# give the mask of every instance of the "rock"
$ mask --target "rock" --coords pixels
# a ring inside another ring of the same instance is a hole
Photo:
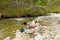
[[[21,21],[24,19],[22,18],[14,18],[14,20]]]
[[[60,17],[60,14],[52,13],[51,12],[51,16],[56,17]]]
[[[13,40],[60,40],[60,26],[59,26],[60,24],[58,25],[58,18],[60,20],[60,18],[57,17],[57,15],[54,14],[54,16],[53,15],[52,16],[40,16],[40,17],[38,17],[32,21],[32,23],[31,22],[28,22],[28,27],[30,27],[30,25],[36,25],[36,27],[32,29],[25,29],[25,32],[24,33],[19,32],[19,30],[16,31],[16,33],[15,33],[15,38]],[[42,24],[44,23],[47,24],[45,26],[44,25],[42,26],[42,25],[40,25],[40,22],[42,22]],[[9,38],[8,37],[3,40],[9,40]],[[34,20],[37,21],[38,23],[35,23]],[[50,23],[51,25],[48,25]],[[39,22],[39,21],[41,21]],[[29,24],[31,24],[29,25]],[[27,34],[29,34],[27,35]],[[40,35],[40,34],[42,34]],[[60,16],[60,15],[59,15]],[[55,16],[56,16],[56,17]],[[20,20],[19,20],[20,21]],[[48,26],[47,26],[48,25]],[[33,36],[34,35],[34,36]],[[33,36],[33,37],[32,36]]]
[[[27,29],[26,28],[25,33],[32,33],[36,30],[34,29]]]
[[[60,40],[60,34],[57,34],[54,38],[54,40]]]
[[[10,40],[10,37],[9,36],[4,39],[5,40]]]
[[[35,39],[36,40],[43,40],[43,36],[38,33],[34,33],[36,34]]]

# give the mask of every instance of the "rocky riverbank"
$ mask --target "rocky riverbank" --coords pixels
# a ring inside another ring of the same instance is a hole
[[[18,31],[15,33],[15,37],[12,39],[11,40],[39,40],[40,37],[40,40],[60,40],[60,17],[57,17],[57,16],[41,16],[34,19],[36,21],[36,23],[39,23],[40,30],[37,31],[35,31],[31,33],[26,33],[24,32],[24,33],[20,33],[20,31]],[[38,38],[38,39],[35,38]],[[38,35],[40,35],[38,36]],[[6,38],[4,40],[6,39]],[[29,23],[29,22],[28,23]],[[36,37],[37,36],[37,37]],[[10,39],[9,39],[10,40]]]

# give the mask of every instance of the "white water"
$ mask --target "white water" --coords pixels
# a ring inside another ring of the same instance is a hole
[[[16,35],[15,38],[13,38],[13,40],[34,40],[35,39],[35,40],[43,40],[44,39],[44,40],[60,40],[60,24],[58,24],[58,21],[60,21],[60,14],[57,14],[55,13],[53,14],[52,12],[50,16],[41,16],[36,18],[36,19],[33,20],[37,20],[39,21],[42,20],[48,23],[50,22],[51,23],[51,26],[41,26],[42,30],[44,30],[42,31],[43,32],[42,35],[38,34],[38,32],[36,33],[37,35],[34,38],[30,38],[28,34],[27,35],[25,33],[22,33],[22,34],[20,32],[16,32]],[[44,19],[50,18],[51,19],[46,21],[46,20],[43,20]],[[41,30],[39,30],[40,32]],[[19,20],[20,21],[20,20]],[[29,32],[29,31],[28,31]],[[43,31],[44,31],[44,32]],[[33,34],[34,34],[34,33]],[[28,36],[27,35],[28,35]]]

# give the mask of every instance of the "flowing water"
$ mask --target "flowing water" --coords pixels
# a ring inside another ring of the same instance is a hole
[[[60,35],[59,37],[60,33],[60,15],[59,17],[60,14],[52,14],[49,16],[40,16],[35,18],[34,20],[38,22],[36,23],[40,23],[41,27],[41,30],[39,32],[44,38],[44,40],[60,40]],[[27,26],[23,25],[23,23],[24,21],[29,22],[30,21],[29,18],[15,18],[11,19],[6,19],[0,20],[0,40],[3,40],[5,37],[10,36],[12,40],[15,36],[15,30],[22,28],[22,27],[25,28]]]

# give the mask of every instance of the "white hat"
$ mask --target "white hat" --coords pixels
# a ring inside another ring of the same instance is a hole
[[[36,25],[34,20],[33,20],[30,25]]]

